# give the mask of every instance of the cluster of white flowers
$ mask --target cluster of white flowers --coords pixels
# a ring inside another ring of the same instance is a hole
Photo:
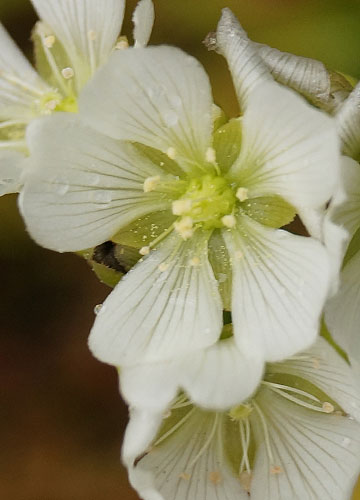
[[[321,63],[288,54],[251,42],[231,12],[225,8],[216,31],[205,42],[227,60],[239,103],[240,117],[229,119],[213,101],[209,79],[201,65],[182,50],[164,45],[147,47],[154,19],[152,0],[141,0],[134,13],[134,48],[119,36],[125,2],[115,0],[75,0],[32,0],[41,19],[34,29],[37,69],[36,74],[1,27],[0,86],[0,194],[20,191],[19,205],[29,232],[39,244],[57,251],[82,252],[102,279],[117,286],[99,309],[88,343],[96,358],[119,368],[120,390],[130,407],[130,421],[123,450],[123,460],[129,470],[130,481],[144,500],[324,500],[349,500],[360,466],[360,260],[360,90],[339,73],[328,71]],[[294,234],[294,219],[302,229]]]

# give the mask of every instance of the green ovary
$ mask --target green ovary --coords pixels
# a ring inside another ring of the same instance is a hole
[[[223,216],[231,214],[235,208],[236,198],[234,191],[228,183],[223,177],[211,175],[206,175],[199,178],[194,178],[189,181],[188,187],[184,195],[173,204],[173,214],[191,218],[194,224],[201,224],[204,229],[211,229],[224,227],[221,221]]]
[[[39,104],[40,114],[50,114],[54,112],[69,112],[76,113],[78,110],[78,104],[76,98],[72,96],[68,96],[63,98],[58,92],[54,91],[48,93],[44,95]]]

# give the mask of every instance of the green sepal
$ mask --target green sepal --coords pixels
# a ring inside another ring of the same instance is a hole
[[[320,334],[338,353],[345,361],[349,363],[349,359],[347,354],[346,353],[334,340],[326,325],[324,318],[323,318],[321,323]]]
[[[162,234],[165,230],[169,228],[176,219],[176,217],[169,210],[152,213],[137,219],[122,229],[111,238],[112,241],[119,244],[126,245],[140,249],[141,247],[149,245],[152,241]]]
[[[216,131],[216,130],[227,122],[227,118],[225,112],[220,107],[215,104],[213,104],[212,110],[213,126],[213,130]]]
[[[175,161],[171,159],[164,153],[157,149],[138,143],[133,143],[138,152],[149,160],[157,166],[163,169],[167,173],[177,176],[181,176],[185,173],[183,171]]]
[[[104,265],[90,260],[89,264],[90,264],[98,279],[103,283],[112,288],[116,286],[120,280],[122,278],[123,274]]]
[[[232,283],[232,269],[229,255],[225,243],[219,230],[214,230],[209,240],[208,247],[208,257],[218,284],[219,292],[221,296],[223,307],[226,311],[231,311]]]
[[[274,228],[279,228],[284,226],[293,221],[296,215],[296,209],[282,198],[279,196],[275,195],[273,196],[259,197],[246,200],[240,204],[240,208],[245,214],[263,225]]]
[[[223,174],[226,173],[237,159],[240,153],[242,137],[242,131],[241,118],[231,119],[231,120],[217,129],[213,135],[213,146],[216,152],[216,156],[217,162]]]
[[[358,228],[351,240],[346,252],[343,263],[343,267],[353,258],[356,253],[360,251],[360,228]]]

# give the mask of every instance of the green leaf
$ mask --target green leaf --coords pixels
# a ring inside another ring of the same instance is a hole
[[[279,196],[272,196],[253,198],[240,203],[241,210],[247,215],[263,225],[275,228],[279,228],[288,224],[293,221],[296,215],[296,209],[291,205]]]
[[[240,153],[242,137],[241,117],[236,119],[232,119],[224,125],[217,129],[213,135],[213,146],[216,152],[216,156],[217,162],[221,169],[222,173],[226,173],[237,159]]]
[[[178,176],[182,176],[184,173],[177,163],[173,160],[169,158],[166,154],[154,148],[138,143],[134,143],[134,145],[139,152],[157,166],[162,168],[166,172],[173,175]]]
[[[215,277],[218,282],[219,290],[222,300],[224,309],[227,311],[231,311],[232,281],[232,269],[229,255],[224,241],[219,230],[214,230],[208,244],[208,249],[209,253],[208,255]]]
[[[91,261],[90,264],[93,270],[97,276],[100,281],[105,284],[112,288],[114,288],[120,280],[123,274],[107,267],[108,266]]]

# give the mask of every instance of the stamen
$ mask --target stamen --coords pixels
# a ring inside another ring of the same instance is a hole
[[[191,217],[185,216],[187,217],[183,217],[178,221],[174,222],[174,227],[176,231],[184,240],[186,240],[192,237],[194,233],[193,223],[193,219]]]
[[[25,150],[26,148],[26,144],[25,140],[16,141],[12,141],[10,140],[8,141],[0,141],[0,149],[10,149],[8,148],[15,149],[21,149]]]
[[[160,181],[160,176],[152,176],[154,177],[149,177],[144,181],[143,188],[144,192],[147,193],[155,190],[156,188],[156,187]]]
[[[4,72],[0,71],[0,77],[8,81],[8,82],[18,86],[27,91],[30,92],[39,97],[41,97],[44,95],[44,91],[40,90],[24,81],[14,75]]]
[[[151,249],[150,246],[145,246],[141,248],[140,247],[139,253],[144,256],[149,254]]]
[[[9,127],[13,126],[24,125],[28,122],[24,120],[9,120],[0,123],[0,129]]]
[[[240,187],[237,189],[236,196],[240,202],[246,201],[248,198],[248,189],[244,187]]]
[[[190,265],[195,267],[199,266],[201,262],[199,257],[195,256],[190,260]]]
[[[192,468],[207,449],[211,443],[213,439],[218,425],[219,415],[220,414],[216,413],[213,425],[208,437],[204,444],[193,460],[189,463],[189,468]]]
[[[334,413],[334,407],[331,403],[327,402],[321,403],[321,401],[317,398],[311,394],[292,387],[284,386],[279,385],[281,384],[275,384],[268,382],[262,381],[266,385],[274,392],[278,394],[288,400],[300,406],[316,411],[324,413]],[[303,396],[317,403],[319,406],[304,401],[287,393],[292,392]],[[277,386],[283,387],[283,389],[278,388]]]
[[[214,471],[209,474],[209,479],[212,484],[217,485],[221,483],[223,479],[221,473],[218,471]]]
[[[185,416],[170,429],[154,443],[153,447],[157,447],[160,444],[171,435],[185,423],[191,416],[195,411],[195,408],[192,408]]]
[[[89,30],[88,33],[88,41],[89,53],[90,65],[92,74],[94,74],[96,70],[96,57],[94,47],[94,41],[95,41],[97,37],[97,33],[93,30]]]
[[[274,463],[274,459],[272,451],[267,423],[264,415],[262,411],[255,401],[253,401],[253,405],[259,416],[263,429],[264,434],[264,438],[266,449],[270,463]]]
[[[277,475],[283,473],[283,471],[282,467],[281,467],[277,465],[276,466],[272,466],[270,469],[270,473],[273,475]]]
[[[166,153],[169,158],[173,160],[176,158],[177,153],[175,148],[173,147],[169,147]]]
[[[235,227],[236,225],[236,219],[234,215],[230,214],[228,215],[226,215],[221,218],[221,221],[225,227],[230,228],[230,229]]]
[[[330,414],[328,413],[333,413],[335,409],[333,405],[332,404],[328,402],[324,402],[322,406],[322,408],[324,412]]]
[[[239,423],[239,427],[240,433],[241,443],[243,454],[239,469],[239,476],[244,471],[244,467],[249,474],[251,470],[248,454],[249,453],[250,437],[250,424],[247,418],[245,422],[241,420]]]
[[[90,41],[95,41],[97,38],[97,33],[93,30],[89,30],[88,33],[88,37]]]
[[[68,80],[74,77],[74,72],[73,68],[69,67],[65,67],[67,68],[63,68],[61,71],[62,76],[67,80]]]
[[[44,38],[44,42],[45,46],[49,48],[49,49],[52,48],[55,43],[56,39],[54,35],[49,35]]]
[[[239,476],[240,483],[241,485],[247,493],[250,493],[251,490],[252,474],[246,471],[243,471]]]
[[[42,32],[41,27],[37,30],[40,37],[43,47],[46,58],[49,65],[58,84],[60,88],[61,88],[65,95],[68,95],[68,89],[64,82],[59,69],[55,60],[46,41],[51,35],[46,35]]]
[[[262,384],[271,387],[269,388],[274,387],[278,389],[283,389],[287,391],[291,392],[307,397],[307,398],[317,402],[320,403],[319,399],[313,395],[309,393],[293,387],[266,381],[261,381]]]
[[[181,200],[177,200],[173,201],[172,206],[172,214],[180,216],[185,214],[185,213],[190,211],[192,207],[192,201],[189,199],[179,199]]]
[[[129,46],[128,40],[126,36],[122,36],[120,37],[119,37],[117,42],[115,46],[115,49],[119,50],[123,50],[128,48]]]
[[[216,152],[214,148],[210,147],[206,150],[206,156],[205,154],[206,160],[207,162],[211,163],[215,163],[216,161]]]
[[[169,267],[169,263],[165,262],[161,263],[158,267],[158,268],[160,272],[165,272]]]

